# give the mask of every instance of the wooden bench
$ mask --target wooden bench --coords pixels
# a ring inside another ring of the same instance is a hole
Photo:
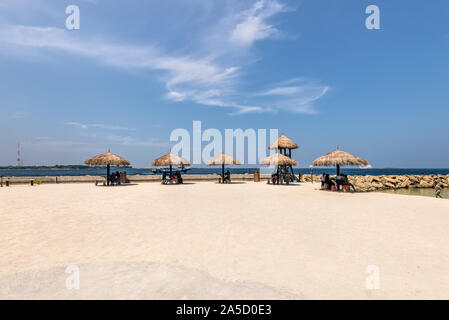
[[[107,183],[106,177],[102,177],[102,179],[98,180],[100,179],[96,179],[95,182],[95,186],[98,186],[99,183],[104,186],[106,186],[106,181]]]

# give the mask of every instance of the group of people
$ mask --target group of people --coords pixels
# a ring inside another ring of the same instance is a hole
[[[224,174],[222,183],[231,183],[231,175],[229,170],[227,170]]]
[[[167,176],[167,172],[164,171],[162,174],[162,183],[165,184],[171,184],[175,183],[177,184],[181,184],[183,183],[183,179],[181,174],[179,171],[175,171],[175,173],[173,174],[168,174]],[[168,175],[168,179],[167,177]]]
[[[121,184],[120,177],[120,172],[117,171],[110,174],[109,179],[109,181],[112,186],[115,185],[119,185]]]
[[[351,183],[350,182],[347,175],[343,174],[338,175],[335,177],[331,178],[329,174],[323,173],[320,178],[321,182],[321,189],[328,190],[332,190],[333,188],[331,187],[334,187],[336,191],[340,191],[341,186],[342,187],[347,186],[355,191],[355,186]]]
[[[288,184],[291,182],[295,182],[296,180],[300,180],[301,174],[298,175],[299,179],[297,179],[295,175],[291,172],[289,171],[288,167],[279,167],[279,169],[271,175],[271,181],[273,184],[277,184],[284,183]]]

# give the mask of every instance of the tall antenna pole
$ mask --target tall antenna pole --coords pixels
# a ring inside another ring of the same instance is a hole
[[[21,162],[20,151],[20,141],[18,144],[17,155],[16,166],[19,167],[21,166]]]

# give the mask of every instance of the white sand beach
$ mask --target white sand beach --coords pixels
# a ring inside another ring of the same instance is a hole
[[[449,299],[449,200],[378,193],[331,193],[317,190],[320,185],[307,183],[276,186],[253,182],[222,185],[210,182],[200,182],[181,185],[161,185],[155,182],[115,187],[96,187],[92,184],[46,184],[38,186],[16,186],[0,188],[0,299],[53,299],[131,299],[220,299],[243,298],[252,299]],[[65,287],[68,265],[78,265],[80,272],[80,290],[70,290]],[[367,266],[379,267],[379,289],[367,289]]]

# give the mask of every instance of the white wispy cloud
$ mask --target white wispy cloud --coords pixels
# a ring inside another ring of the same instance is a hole
[[[29,116],[30,113],[26,111],[15,110],[12,108],[1,108],[0,106],[0,117],[5,118],[16,119],[21,119],[26,117]]]
[[[258,95],[265,96],[272,96],[277,95],[286,96],[303,93],[306,89],[302,86],[289,86],[285,87],[279,87],[267,90],[268,91],[262,92]]]
[[[111,135],[107,137],[108,140],[114,143],[125,146],[151,147],[167,148],[169,147],[169,143],[165,142],[161,142],[160,140],[156,139],[140,140],[130,136]]]
[[[113,125],[97,124],[92,124],[91,127],[102,129],[113,130],[117,130],[132,131],[136,131],[136,129],[135,128],[131,128],[120,126]]]
[[[263,98],[267,109],[271,108],[272,111],[281,110],[297,113],[302,113],[311,114],[318,113],[314,106],[314,102],[324,96],[329,91],[329,86],[323,85],[318,82],[301,78],[293,78],[279,83],[273,87],[261,92],[256,93],[255,95]]]
[[[98,151],[98,145],[109,146],[115,145],[133,147],[146,147],[169,148],[170,144],[155,138],[144,139],[144,140],[129,136],[113,135],[102,135],[104,136],[98,137],[94,140],[80,137],[76,140],[71,138],[64,139],[63,137],[50,137],[46,136],[36,137],[28,141],[24,141],[22,144],[28,148],[34,147],[45,148],[49,150],[55,150],[67,152],[84,152],[88,151],[93,153]]]
[[[29,140],[22,143],[25,149],[29,150],[35,150],[39,152],[43,150],[50,152],[56,151],[57,152],[74,153],[83,152],[87,152],[91,153],[96,152],[98,148],[96,147],[94,142],[90,141],[79,141],[71,139],[58,138],[52,137],[35,137]]]
[[[130,131],[134,131],[137,129],[125,127],[113,125],[101,124],[89,124],[77,122],[65,122],[66,125],[78,127],[83,129],[94,128],[110,130],[119,130]]]
[[[222,66],[214,61],[212,57],[196,58],[185,56],[180,57],[167,55],[150,46],[146,47],[114,44],[93,40],[77,39],[72,34],[63,29],[48,27],[44,28],[19,25],[8,25],[0,27],[0,43],[10,45],[43,49],[53,49],[62,50],[72,54],[87,56],[119,68],[134,68],[161,71],[166,73],[162,76],[169,92],[167,97],[176,101],[182,101],[181,97],[186,97],[198,103],[207,102],[200,97],[204,92],[216,88],[229,88],[221,91],[229,90],[233,83],[233,79],[237,76],[238,66]]]
[[[73,126],[78,127],[83,129],[87,129],[87,125],[82,123],[76,122],[67,122],[64,124],[71,126]]]
[[[268,19],[282,12],[286,11],[286,7],[281,3],[277,1],[265,0],[258,0],[251,8],[236,15],[235,18],[238,22],[231,32],[230,37],[231,41],[239,45],[246,46],[250,46],[256,41],[276,36],[280,34],[279,30],[274,26],[267,22]]]
[[[158,79],[162,80],[167,91],[164,98],[178,103],[192,101],[198,104],[215,107],[227,108],[230,114],[238,114],[285,111],[311,113],[313,103],[326,93],[327,89],[311,85],[274,87],[259,95],[242,91],[240,84],[245,63],[235,57],[235,50],[248,50],[255,42],[281,35],[278,28],[269,23],[270,18],[289,10],[278,0],[258,0],[243,10],[230,13],[216,23],[220,26],[215,28],[212,42],[206,42],[202,48],[194,50],[189,54],[173,54],[151,45],[131,45],[108,41],[101,37],[70,32],[61,28],[18,25],[0,25],[0,45],[5,49],[23,49],[26,53],[31,48],[39,52],[63,51],[69,54],[84,56],[115,67],[125,69],[135,69],[156,72]],[[132,130],[115,126],[91,125],[73,122],[68,124],[85,129],[91,127],[114,130]],[[226,43],[225,50],[214,45],[223,41],[224,38]],[[254,96],[272,97],[269,99],[253,99]]]
[[[166,94],[166,98],[173,101],[180,102],[185,100],[186,98],[185,94],[179,92],[173,91],[171,91]]]

